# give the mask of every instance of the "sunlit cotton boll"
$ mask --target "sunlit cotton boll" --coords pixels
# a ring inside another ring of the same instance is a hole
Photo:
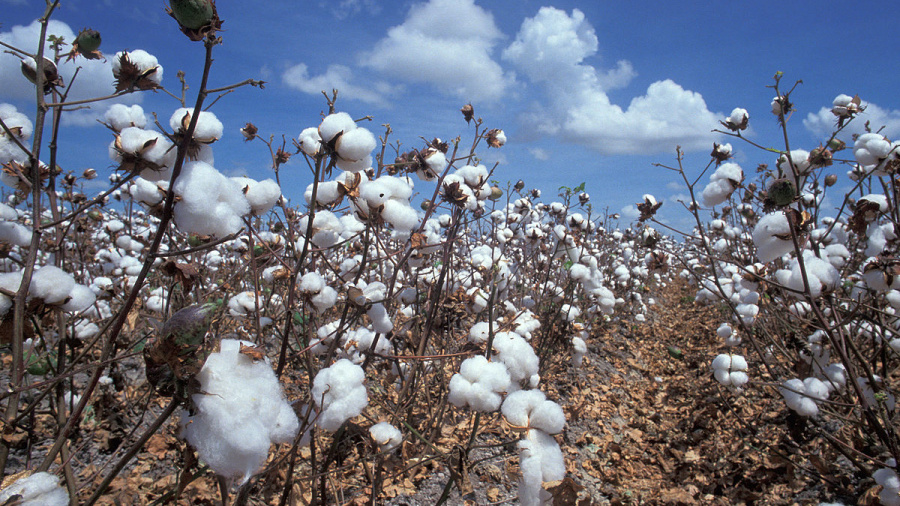
[[[193,133],[193,139],[203,143],[211,143],[221,138],[224,132],[224,127],[220,120],[211,111],[201,111],[196,123]],[[178,108],[170,118],[169,124],[173,131],[178,132],[182,132],[186,131],[193,116],[193,108]]]
[[[521,390],[510,394],[504,400],[501,410],[508,422],[514,426],[540,430],[549,434],[555,434],[562,431],[566,421],[562,408],[556,403],[546,399],[544,393],[539,390]]]
[[[174,192],[181,199],[176,204],[174,210],[174,219],[179,229],[191,233],[221,237],[238,232],[243,226],[242,216],[248,215],[251,209],[247,198],[243,195],[242,188],[238,183],[226,177],[209,164],[198,161],[186,163],[174,187]]]
[[[370,427],[369,431],[372,438],[379,446],[380,451],[385,452],[393,452],[402,442],[402,433],[394,426],[387,422],[380,422]]]
[[[519,483],[518,495],[521,506],[538,506],[549,503],[552,498],[549,492],[542,488],[542,483],[547,482],[561,480],[565,477],[566,472],[564,460],[560,447],[553,437],[539,430],[529,430],[525,439],[518,442],[520,465],[522,477]]]
[[[230,178],[237,183],[241,188],[244,195],[250,205],[251,213],[256,216],[260,216],[268,212],[278,201],[282,197],[281,188],[274,179],[268,179],[259,181],[246,177],[235,177]]]
[[[712,367],[715,379],[724,386],[740,390],[749,380],[747,373],[748,365],[744,357],[740,355],[720,354],[712,361]]]
[[[721,204],[730,196],[743,180],[744,176],[741,167],[734,163],[723,163],[710,177],[710,182],[703,191],[702,196],[704,205],[712,207]]]
[[[336,431],[346,420],[358,416],[368,404],[367,390],[364,384],[365,374],[362,368],[346,359],[341,359],[329,367],[319,371],[314,380],[313,387],[311,394],[313,400],[321,411],[316,422],[319,427],[330,432]]]
[[[65,489],[59,485],[59,480],[55,475],[45,472],[39,472],[19,478],[0,491],[0,504],[14,504],[18,506],[66,506],[70,504],[69,497]],[[20,497],[14,499],[15,495]]]
[[[121,74],[122,68],[122,55],[127,56],[127,58],[137,69],[138,73],[145,76],[144,78],[157,86],[161,85],[161,81],[163,76],[163,66],[159,65],[157,58],[144,50],[138,49],[138,50],[118,52],[112,60],[112,71],[114,76],[118,79]]]
[[[513,332],[501,332],[496,334],[493,343],[493,347],[496,353],[496,358],[508,368],[512,382],[510,386],[511,390],[518,390],[521,383],[531,388],[537,387],[539,379],[538,373],[539,367],[539,360],[532,347],[522,336]]]
[[[460,372],[452,376],[449,385],[450,392],[448,398],[451,403],[458,407],[468,406],[475,411],[489,412],[499,410],[502,399],[501,394],[509,389],[510,383],[510,376],[506,366],[502,363],[496,362],[489,362],[482,354],[466,359],[460,366]]]
[[[818,297],[825,293],[833,292],[839,285],[841,280],[839,271],[830,263],[815,256],[813,252],[806,250],[803,255],[804,260],[803,269],[797,259],[790,260],[789,268],[776,271],[775,278],[783,286],[798,293],[804,293],[804,273],[809,289],[809,294],[813,297]]]
[[[791,233],[790,225],[784,212],[777,211],[772,213],[767,214],[760,219],[753,231],[752,237],[757,249],[757,257],[760,262],[766,263],[780,257],[794,249]]]
[[[298,140],[301,150],[307,155],[313,157],[317,156],[321,151],[322,140],[319,134],[319,129],[315,127],[310,127],[301,131]]]
[[[104,119],[115,131],[120,132],[126,128],[133,127],[144,128],[147,123],[147,118],[141,106],[136,104],[129,106],[122,104],[114,104],[108,108],[104,115]]]
[[[271,444],[290,442],[299,430],[299,422],[290,404],[286,401],[280,384],[267,360],[255,360],[240,351],[241,342],[236,340],[221,340],[220,351],[209,356],[197,377],[200,384],[200,392],[192,396],[194,408],[192,417],[185,412],[181,421],[183,437],[197,450],[199,458],[217,473],[227,478],[237,477],[244,483],[265,464]]]

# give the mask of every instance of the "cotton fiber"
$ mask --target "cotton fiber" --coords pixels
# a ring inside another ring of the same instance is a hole
[[[20,478],[4,489],[0,491],[0,504],[14,504],[18,506],[68,506],[70,502],[66,490],[59,485],[59,481],[56,476],[46,472],[39,472]],[[16,501],[8,502],[16,495],[21,496]]]
[[[181,415],[182,436],[197,450],[199,458],[220,475],[229,478],[238,478],[243,484],[265,464],[271,444],[291,442],[299,430],[299,422],[294,411],[285,398],[281,387],[267,359],[255,360],[240,351],[240,345],[253,346],[236,340],[221,340],[220,351],[209,356],[197,377],[201,392],[192,396],[194,416]]]
[[[315,378],[311,393],[313,400],[320,409],[320,413],[316,421],[317,425],[323,429],[332,432],[337,431],[345,421],[359,415],[368,403],[367,391],[364,384],[365,374],[362,368],[346,359],[341,359],[329,367],[319,371]]]

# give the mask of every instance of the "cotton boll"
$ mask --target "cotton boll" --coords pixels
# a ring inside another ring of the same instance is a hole
[[[521,390],[509,394],[503,402],[501,412],[512,425],[540,430],[549,434],[556,434],[563,430],[565,423],[565,416],[561,408],[557,403],[547,400],[543,392],[536,390]]]
[[[115,78],[120,81],[124,76],[122,71],[124,66],[122,61],[131,62],[137,70],[136,74],[142,77],[135,82],[122,82],[116,87],[127,90],[137,86],[140,89],[150,89],[160,86],[163,75],[163,67],[159,65],[156,57],[143,50],[138,49],[133,51],[119,51],[112,60],[112,71]]]
[[[712,365],[715,379],[724,386],[733,388],[739,391],[749,380],[747,373],[748,365],[744,357],[740,355],[720,354],[713,360]]]
[[[278,201],[282,197],[281,189],[275,180],[269,179],[258,181],[249,178],[241,177],[233,177],[232,179],[242,188],[242,192],[250,205],[251,213],[256,216],[261,216],[268,212]]]
[[[462,362],[459,373],[454,374],[449,383],[450,394],[448,398],[452,404],[458,407],[468,406],[475,411],[491,412],[500,408],[502,398],[500,393],[507,391],[510,385],[510,375],[505,364],[497,362],[489,362],[483,355],[477,355]]]
[[[144,128],[147,123],[147,118],[141,106],[136,104],[129,106],[122,104],[114,104],[107,109],[104,117],[105,121],[117,132],[121,132],[124,128],[133,127]]]
[[[344,160],[353,161],[361,160],[369,156],[376,146],[376,141],[375,136],[367,129],[358,127],[344,133],[337,140],[335,147],[338,156]]]
[[[182,173],[174,185],[174,193],[182,199],[175,205],[174,216],[177,226],[186,232],[221,237],[238,232],[243,226],[242,216],[249,214],[251,210],[250,205],[238,183],[224,176],[209,164],[201,161],[185,163]]]
[[[752,235],[753,241],[757,248],[757,256],[760,262],[767,263],[788,253],[794,249],[789,222],[784,212],[778,211],[766,215],[760,219],[753,231]]]
[[[419,223],[419,217],[417,212],[405,202],[397,199],[390,199],[385,203],[381,213],[382,218],[389,223],[396,229],[402,231],[410,231],[418,227]]]
[[[26,247],[30,245],[32,237],[32,230],[18,223],[3,221],[0,224],[0,242],[14,246],[22,247]]]
[[[65,303],[60,306],[63,311],[70,312],[79,313],[89,308],[95,301],[96,297],[89,287],[79,284],[75,284],[69,294],[68,299]]]
[[[344,112],[338,112],[326,116],[318,128],[318,133],[321,139],[326,143],[331,143],[338,134],[349,132],[357,128],[356,124],[350,115]]]
[[[301,131],[298,140],[302,151],[307,155],[313,157],[317,156],[321,151],[322,140],[319,134],[319,129],[315,127],[310,127]]]
[[[382,303],[372,304],[367,312],[367,316],[371,319],[373,327],[377,333],[385,334],[393,330],[393,324],[390,319],[384,306]]]
[[[705,205],[712,207],[720,204],[726,200],[741,183],[743,181],[744,175],[740,166],[734,163],[723,163],[710,177],[710,182],[703,191],[702,196]]]
[[[549,493],[542,488],[542,483],[546,482],[562,480],[566,473],[564,460],[561,450],[553,437],[538,430],[529,430],[525,439],[518,442],[520,465],[523,476],[519,484],[519,501],[524,506],[537,506],[547,503],[551,498]]]
[[[816,401],[821,401],[827,399],[829,391],[828,387],[817,378],[811,377],[805,380],[793,379],[785,381],[783,385],[779,390],[783,396],[789,408],[790,408],[802,416],[815,416],[818,412],[818,405]]]
[[[337,167],[344,171],[351,173],[359,173],[372,167],[373,161],[371,156],[367,156],[359,160],[347,160],[339,158],[336,163]]]
[[[45,472],[38,472],[19,478],[5,488],[0,491],[0,504],[14,504],[18,506],[66,506],[70,505],[70,499],[65,489],[59,485],[59,480],[55,475]],[[13,496],[19,496],[15,501]]]
[[[60,304],[66,302],[76,284],[74,278],[60,268],[53,266],[44,266],[35,270],[29,288],[29,296],[35,298],[41,299],[48,304]]]
[[[372,438],[379,446],[381,452],[391,452],[398,448],[402,441],[402,433],[395,427],[387,422],[380,422],[370,427],[369,431]]]
[[[315,378],[311,395],[321,412],[316,422],[319,427],[330,432],[336,431],[346,420],[358,416],[368,404],[367,390],[364,384],[365,374],[362,368],[346,359],[341,359],[329,367],[319,371]]]
[[[493,343],[493,347],[500,362],[506,365],[511,379],[514,384],[518,384],[524,381],[530,381],[533,376],[538,374],[539,360],[532,347],[525,339],[515,332],[501,332],[496,334]]]
[[[197,450],[199,458],[206,463],[218,474],[225,477],[238,477],[244,483],[265,464],[271,443],[291,442],[299,428],[299,421],[290,405],[286,401],[280,384],[267,360],[253,360],[250,356],[240,353],[241,342],[233,340],[221,340],[220,351],[209,356],[197,377],[201,392],[192,396],[194,407],[193,416],[183,416],[181,423],[183,437]]]
[[[469,332],[469,341],[476,344],[486,343],[488,339],[489,335],[489,322],[479,322],[472,326]]]
[[[203,143],[211,143],[221,138],[224,132],[224,126],[212,112],[208,111],[201,111],[197,119],[193,136],[196,141]],[[178,108],[170,118],[169,124],[172,130],[176,132],[184,133],[187,129],[192,119],[194,112],[194,108]]]

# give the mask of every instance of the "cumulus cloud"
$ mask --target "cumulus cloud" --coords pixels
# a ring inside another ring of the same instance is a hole
[[[377,15],[381,10],[381,5],[375,0],[342,0],[336,5],[329,2],[322,5],[333,6],[332,13],[336,19],[341,20],[354,16],[364,11],[370,15]]]
[[[80,58],[69,62],[61,61],[59,67],[59,74],[63,78],[65,85],[69,85],[77,67],[82,67],[68,96],[69,101],[100,97],[112,94],[115,90],[110,60],[88,60]],[[0,100],[32,100],[35,95],[34,85],[25,79],[20,70],[21,58],[5,52],[0,54]],[[125,103],[130,104],[140,102],[140,93],[135,93],[110,101],[91,104],[89,109],[83,109],[63,114],[63,123],[70,125],[95,125],[97,119],[102,117],[108,107],[114,103]],[[0,40],[28,52],[36,52],[41,27],[37,20],[26,26],[20,25],[14,26],[8,31],[0,33]],[[69,44],[75,40],[76,34],[66,23],[56,20],[50,20],[48,24],[48,34],[60,36]],[[45,47],[45,55],[53,55],[48,43]]]
[[[628,205],[621,208],[619,213],[620,215],[620,220],[623,222],[631,222],[637,220],[641,214],[635,205]]]
[[[375,44],[374,48],[361,56],[361,64],[407,82],[428,83],[440,91],[467,101],[478,102],[501,98],[513,80],[491,56],[492,50],[503,36],[490,13],[474,4],[474,0],[430,0],[429,2],[413,5],[403,23],[390,29],[385,37]]]
[[[717,127],[719,116],[709,111],[701,94],[684,89],[669,79],[652,83],[643,96],[634,97],[626,108],[612,103],[607,95],[610,90],[627,86],[637,74],[628,61],[619,61],[614,69],[602,70],[583,62],[598,52],[598,40],[594,30],[581,11],[574,9],[571,15],[553,7],[542,7],[534,18],[527,18],[522,24],[514,42],[503,53],[503,59],[511,63],[532,82],[539,85],[546,96],[545,105],[522,116],[527,127],[546,134],[557,135],[565,141],[581,144],[606,154],[643,154],[669,152],[678,144],[687,150],[708,149],[716,137],[710,131]]]
[[[529,151],[535,159],[542,161],[549,160],[550,154],[545,150],[541,148],[535,148],[529,148],[528,152]]]
[[[882,127],[881,133],[895,141],[900,135],[900,110],[888,110],[871,103],[864,103],[866,110],[861,113],[842,130],[838,137],[849,143],[853,134],[861,134],[865,132],[865,125],[868,121],[872,130],[876,131]],[[817,137],[828,138],[836,127],[837,121],[830,108],[823,107],[816,113],[809,113],[803,121],[804,126]]]
[[[339,97],[361,101],[376,106],[382,107],[388,105],[384,95],[390,92],[390,86],[385,83],[372,83],[368,86],[360,86],[353,83],[352,70],[347,66],[335,64],[329,66],[323,74],[315,75],[310,75],[307,65],[302,62],[289,68],[282,76],[283,82],[288,86],[308,94],[320,95],[323,90],[330,95],[331,90],[335,89],[339,90]]]

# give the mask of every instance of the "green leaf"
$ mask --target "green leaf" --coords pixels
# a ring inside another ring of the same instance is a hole
[[[683,357],[683,352],[680,348],[673,346],[667,346],[667,351],[670,356],[678,360],[683,360],[684,356]]]

